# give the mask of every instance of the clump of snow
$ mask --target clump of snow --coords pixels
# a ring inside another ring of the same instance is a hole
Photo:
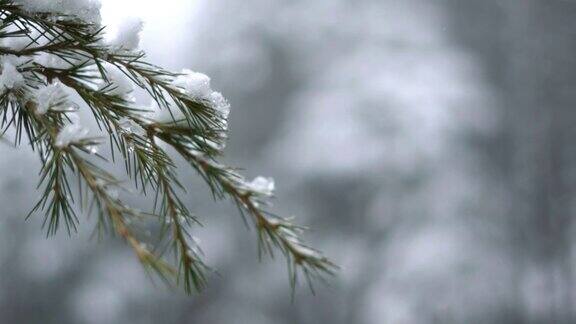
[[[134,88],[134,83],[121,71],[116,67],[110,64],[106,64],[105,68],[106,67],[108,82],[103,84],[100,88],[101,90],[105,88],[109,95],[116,95],[121,97],[128,101],[133,102],[136,100],[133,94]]]
[[[213,128],[221,134],[215,138],[206,139],[206,143],[219,150],[224,148],[226,140],[225,132],[228,127],[228,118],[231,106],[220,92],[212,90],[210,78],[204,74],[185,69],[171,80],[171,86],[181,92],[186,99],[196,102],[213,110],[211,114]],[[100,11],[101,7],[100,0],[15,0],[16,4],[31,12],[45,12],[73,16],[93,23],[97,28],[101,23]],[[105,36],[103,44],[108,45],[112,51],[133,51],[139,47],[141,34],[143,27],[143,22],[140,18],[126,17],[116,25]],[[117,67],[107,64],[105,68],[107,72],[105,80],[95,87],[112,95],[119,96],[134,104],[136,100],[134,93],[134,83]],[[167,95],[166,102],[159,105],[154,99],[152,113],[144,116],[153,122],[168,123],[178,123],[187,121],[188,113],[180,102],[174,102],[175,98]],[[16,67],[20,65],[16,59],[6,60],[3,55],[1,62],[0,90],[14,88],[25,82],[25,78]],[[68,69],[82,62],[80,57],[71,57],[66,61],[59,57],[45,52],[26,57],[26,60],[51,69]],[[32,100],[37,102],[37,113],[42,115],[55,107],[61,91],[57,85],[50,85],[35,92]],[[30,45],[30,39],[38,39],[38,43],[31,46],[41,46],[49,40],[41,35],[34,35],[35,31],[30,31],[27,36],[0,40],[0,46],[17,50],[22,49]],[[64,147],[87,135],[87,130],[74,123],[64,127],[58,136],[58,145]],[[142,133],[142,128],[132,122],[126,120],[121,122],[120,131]],[[55,19],[67,19],[62,16]],[[15,25],[8,28],[17,28]]]
[[[179,123],[185,121],[186,117],[179,107],[174,103],[170,100],[170,104],[168,108],[164,107],[160,108],[155,100],[152,103],[152,112],[148,116],[152,121],[160,123]]]
[[[17,66],[17,61],[15,57],[9,56],[2,56],[0,62],[2,66],[0,76],[0,90],[10,90],[16,88],[24,83],[25,80],[22,74],[18,71]]]
[[[51,109],[61,104],[65,98],[65,94],[61,84],[59,83],[53,83],[46,86],[42,86],[37,91],[36,89],[35,100],[37,104],[36,111],[37,114],[42,115],[49,111]]]
[[[275,189],[275,183],[273,178],[270,178],[259,176],[250,182],[245,184],[248,190],[266,196],[272,196]]]
[[[54,69],[68,69],[72,67],[76,60],[76,59],[72,58],[68,58],[68,61],[67,61],[60,57],[47,53],[40,53],[34,56],[34,62],[44,67]]]
[[[227,129],[227,121],[230,110],[230,105],[221,93],[212,90],[209,77],[205,74],[192,71],[188,69],[184,69],[172,82],[172,85],[178,89],[184,94],[188,96],[193,100],[199,102],[208,106],[214,110],[220,119],[219,122],[224,131]],[[151,119],[158,122],[180,122],[186,119],[184,113],[177,107],[175,103],[169,100],[170,109],[159,108],[155,101],[153,104],[153,112],[150,116]],[[219,146],[223,147],[223,143],[216,143]]]
[[[135,50],[139,47],[140,41],[140,35],[143,28],[143,21],[139,18],[133,17],[129,17],[121,21],[121,23],[117,26],[117,30],[111,38],[106,41],[111,46],[119,50],[129,50],[127,51]]]
[[[16,0],[15,3],[20,5],[27,10],[34,12],[49,12],[76,16],[82,19],[90,22],[99,24],[101,20],[100,14],[101,4],[99,0]]]
[[[230,105],[223,95],[219,92],[214,91],[209,96],[212,107],[216,109],[220,114],[225,122],[227,121],[230,111]]]
[[[318,259],[322,257],[320,253],[317,251],[300,243],[289,243],[293,250],[301,256],[304,257],[309,258],[313,258]]]
[[[133,134],[137,135],[142,136],[145,134],[145,130],[139,125],[131,119],[130,118],[122,117],[119,122],[119,126],[121,127],[120,131],[129,134]]]
[[[27,47],[30,43],[32,38],[37,36],[37,32],[34,30],[31,31],[31,37],[19,34],[17,35],[14,34],[13,37],[4,37],[0,38],[0,46],[14,50],[21,50]],[[4,29],[4,33],[17,33],[21,30],[15,25],[7,25]]]
[[[284,227],[279,229],[285,238],[287,243],[292,251],[300,256],[300,257],[317,259],[321,259],[323,258],[320,252],[304,244],[304,242],[300,239],[296,229]]]
[[[89,132],[89,130],[81,125],[79,121],[79,117],[75,114],[69,114],[69,116],[71,123],[66,125],[65,127],[61,129],[56,138],[55,145],[60,148],[66,148],[71,144],[76,143],[86,138]]]
[[[220,120],[224,130],[227,128],[227,121],[230,110],[230,106],[228,102],[220,92],[212,90],[211,85],[211,79],[207,75],[187,69],[185,69],[173,80],[172,85],[174,86],[194,100],[208,105],[216,111],[221,120]],[[180,118],[184,117],[181,112],[174,114],[174,110],[172,113]],[[161,114],[162,117],[170,117],[165,114]]]
[[[55,145],[60,148],[64,148],[68,146],[72,143],[75,143],[83,139],[85,139],[88,134],[89,130],[77,124],[68,124],[61,130],[57,136]]]
[[[179,88],[189,95],[194,98],[201,99],[207,99],[213,92],[210,85],[211,79],[207,75],[187,69],[184,69],[179,76],[177,76],[173,82],[173,85]]]

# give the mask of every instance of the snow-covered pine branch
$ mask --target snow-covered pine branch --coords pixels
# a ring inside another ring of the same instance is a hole
[[[227,122],[230,106],[222,94],[213,90],[206,75],[188,70],[174,73],[148,63],[143,52],[138,49],[141,21],[127,21],[114,39],[105,39],[99,16],[99,2],[92,0],[0,0],[0,121],[3,134],[13,128],[15,145],[29,144],[38,153],[43,165],[40,176],[42,196],[29,216],[42,211],[48,235],[53,235],[62,224],[70,232],[76,230],[79,223],[78,211],[92,205],[98,216],[98,230],[109,229],[124,239],[147,269],[152,270],[170,283],[174,278],[188,293],[205,285],[207,267],[203,262],[197,245],[189,230],[197,221],[179,196],[182,188],[173,159],[164,148],[169,147],[182,157],[196,170],[218,199],[229,199],[237,205],[242,214],[248,215],[257,230],[261,249],[272,256],[274,248],[282,251],[288,260],[292,284],[296,283],[298,273],[303,273],[309,279],[333,273],[336,267],[319,252],[305,245],[301,238],[302,228],[265,210],[274,189],[274,180],[262,177],[249,181],[233,169],[218,162],[227,141]],[[103,167],[108,162],[98,153],[100,147],[106,144],[103,138],[108,138],[113,159],[119,155],[126,167],[126,172],[142,195],[153,195],[157,201],[153,211],[145,214],[125,204],[118,195],[121,181]],[[158,246],[151,245],[136,225],[150,218],[159,220],[162,227]],[[89,109],[100,129],[88,129],[80,123],[77,113],[80,109]],[[132,93],[136,87],[146,91],[153,104],[145,106],[140,104]],[[162,251],[169,250],[175,256],[174,264],[167,262]],[[77,191],[71,182],[74,177],[78,179]],[[81,102],[73,102],[72,97],[79,98]]]

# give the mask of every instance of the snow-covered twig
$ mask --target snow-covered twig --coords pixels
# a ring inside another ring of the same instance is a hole
[[[16,131],[15,144],[29,143],[43,162],[40,180],[43,195],[31,212],[44,211],[47,233],[52,236],[63,223],[69,232],[76,230],[80,221],[76,207],[94,206],[99,216],[98,229],[110,229],[126,241],[144,265],[169,282],[174,277],[188,293],[205,285],[207,267],[202,260],[200,250],[189,231],[197,220],[179,196],[184,188],[179,180],[175,163],[163,147],[170,146],[197,171],[218,199],[228,198],[238,206],[241,212],[250,215],[259,234],[261,248],[272,255],[275,246],[288,258],[292,282],[296,282],[297,274],[300,270],[309,278],[333,273],[336,267],[319,252],[305,245],[300,237],[302,230],[288,219],[275,216],[265,210],[274,189],[274,180],[262,177],[247,181],[233,169],[218,162],[226,143],[230,105],[219,92],[212,90],[208,76],[188,70],[174,73],[148,63],[143,52],[137,50],[138,36],[141,24],[134,22],[126,25],[125,33],[108,43],[104,39],[95,1],[57,1],[0,0],[0,122],[3,133],[13,127]],[[154,194],[157,203],[153,211],[147,214],[136,211],[121,200],[118,193],[120,181],[100,165],[106,160],[98,154],[98,148],[104,144],[101,138],[109,138],[114,162],[118,153],[126,167],[126,172],[143,195]],[[136,224],[147,215],[153,215],[161,221],[159,245],[148,248],[146,236],[139,234]],[[95,132],[82,126],[75,112],[85,107],[89,108],[100,129]],[[138,104],[132,93],[136,86],[146,91],[154,104],[146,108]],[[177,269],[173,269],[162,257],[166,250],[172,251]],[[72,190],[71,176],[79,178],[78,190]],[[69,93],[75,93],[81,102],[72,102]]]

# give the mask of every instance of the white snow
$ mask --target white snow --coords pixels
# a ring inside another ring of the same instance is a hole
[[[291,244],[292,248],[301,256],[309,258],[314,258],[318,259],[321,258],[321,254],[317,251],[301,244]]]
[[[135,87],[133,82],[121,71],[116,67],[111,64],[106,64],[105,66],[107,73],[107,77],[109,82],[101,85],[100,89],[106,88],[107,92],[112,95],[116,95],[122,97],[127,101],[134,102],[135,98],[133,92]]]
[[[46,86],[40,87],[36,92],[35,96],[35,100],[37,104],[36,111],[37,114],[42,115],[49,111],[52,108],[61,103],[65,96],[65,94],[61,84],[59,83],[53,83]]]
[[[70,144],[79,142],[83,139],[85,139],[89,132],[89,130],[77,123],[70,123],[63,128],[58,134],[56,140],[55,145],[60,148],[67,148]]]
[[[222,119],[224,126],[226,123],[230,109],[230,105],[220,92],[213,91],[211,87],[211,79],[207,75],[187,69],[184,69],[178,77],[176,77],[172,84],[194,99],[201,102],[208,103],[213,109],[217,111]]]
[[[50,54],[46,53],[38,53],[34,58],[34,62],[42,66],[47,68],[58,69],[67,69],[73,66],[70,62],[74,62],[70,57],[69,62],[55,55]]]
[[[87,21],[99,24],[101,19],[100,16],[100,12],[101,4],[99,0],[16,0],[15,3],[22,5],[27,10],[34,12],[51,12],[69,15],[74,15]]]
[[[172,103],[168,109],[164,107],[160,108],[157,103],[158,102],[152,101],[152,112],[147,116],[152,120],[159,123],[177,123],[185,121],[186,118],[183,112],[177,107],[175,103]]]
[[[195,72],[188,69],[184,69],[178,77],[177,76],[173,82],[173,85],[180,88],[192,97],[200,99],[205,99],[209,97],[212,92],[210,84],[211,80],[208,76],[202,73]]]
[[[22,84],[23,84],[25,80],[22,74],[18,70],[15,64],[17,58],[10,56],[2,56],[0,62],[2,66],[0,77],[0,89],[4,90],[8,89],[9,90],[16,88]]]
[[[249,190],[262,195],[267,196],[272,196],[275,189],[275,182],[273,178],[259,176],[250,182],[245,184],[246,186]]]
[[[140,42],[140,35],[142,31],[143,27],[143,22],[140,18],[134,17],[127,17],[123,20],[122,20],[112,33],[111,35],[108,35],[107,43],[113,47],[119,50],[127,50],[129,51],[138,49]]]
[[[223,129],[226,130],[228,125],[227,121],[230,110],[230,106],[228,102],[220,92],[213,91],[210,84],[211,80],[207,75],[187,69],[185,69],[172,81],[172,85],[188,96],[193,100],[209,106],[217,112],[217,116],[221,119],[219,121]],[[153,113],[149,116],[152,120],[163,123],[170,122],[179,122],[185,120],[183,112],[177,107],[175,103],[170,102],[170,109],[159,108],[156,102],[152,102],[152,109]],[[215,143],[220,149],[224,147],[224,143]]]
[[[121,132],[142,136],[145,134],[145,130],[139,125],[135,122],[128,118],[125,117],[121,118],[119,122],[119,126],[121,127]]]
[[[17,37],[6,37],[0,38],[0,46],[15,50],[19,50],[23,49],[29,45],[31,41],[30,37],[24,36],[19,36]],[[7,25],[4,31],[7,33],[11,33],[18,32],[20,29],[14,25]],[[31,31],[32,33],[31,37],[36,39],[37,35],[37,31]]]
[[[214,108],[220,113],[222,118],[226,121],[227,121],[230,111],[230,105],[223,95],[219,92],[214,91],[210,94],[209,98],[213,108]]]
[[[227,128],[230,105],[221,93],[213,90],[211,86],[211,80],[207,75],[184,68],[172,81],[172,86],[178,89],[190,99],[213,109],[216,126],[225,132]],[[114,15],[123,19],[116,21],[107,16],[106,23],[113,22],[111,26],[107,26],[104,43],[110,46],[113,51],[132,51],[139,48],[144,24],[142,19],[137,17],[140,13],[140,3],[135,3],[128,7],[135,7],[134,10],[117,10],[126,4],[119,3]],[[30,12],[50,12],[76,16],[84,20],[91,21],[98,27],[101,21],[101,0],[16,0],[15,2]],[[109,64],[105,68],[107,72],[107,82],[101,82],[98,88],[107,90],[110,94],[120,96],[130,102],[136,103],[133,82],[117,68]],[[152,113],[146,116],[154,121],[167,123],[184,121],[186,116],[172,99],[168,98],[168,108],[160,107],[153,101]],[[16,68],[18,61],[3,56],[2,73],[0,77],[0,90],[4,88],[11,89],[24,83],[25,78]],[[41,115],[49,111],[58,99],[61,91],[57,86],[50,85],[37,91],[32,98],[38,102],[37,112]],[[58,136],[58,146],[64,147],[86,136],[88,131],[74,122],[64,127]],[[68,69],[77,62],[69,63],[53,55],[45,53],[41,53],[32,57],[25,58],[45,67],[57,69]],[[0,46],[9,47],[13,49],[21,49],[28,45],[28,37],[20,37],[15,39],[3,40]],[[122,131],[142,133],[135,124],[128,121],[122,121]],[[219,149],[223,149],[227,137],[223,135],[214,143],[208,143]],[[42,43],[48,39],[41,39]]]

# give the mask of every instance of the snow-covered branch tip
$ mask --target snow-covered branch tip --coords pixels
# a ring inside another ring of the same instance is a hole
[[[291,220],[274,215],[267,211],[274,189],[273,179],[261,177],[248,181],[234,169],[218,162],[226,143],[230,106],[221,93],[212,90],[209,77],[189,70],[174,73],[148,63],[138,47],[141,24],[138,20],[127,23],[116,37],[108,38],[100,24],[99,7],[97,1],[0,0],[0,123],[3,135],[12,134],[16,147],[26,143],[37,153],[42,163],[39,186],[42,195],[28,217],[42,211],[48,235],[54,235],[62,225],[70,233],[76,230],[80,222],[80,214],[95,212],[98,216],[99,234],[109,229],[127,242],[146,269],[151,270],[167,282],[182,285],[187,293],[204,287],[209,269],[202,260],[202,253],[190,230],[199,222],[181,198],[185,186],[181,183],[173,157],[165,149],[173,150],[197,171],[217,199],[229,199],[235,203],[243,216],[250,219],[258,233],[260,251],[273,255],[275,249],[281,251],[288,261],[291,281],[295,286],[299,272],[311,283],[313,278],[335,273],[336,266],[318,251],[307,246],[301,239],[303,228],[293,224]],[[154,195],[156,203],[150,212],[142,212],[124,204],[122,181],[104,166],[119,159],[123,162],[127,174],[141,195]],[[157,219],[160,225],[159,238],[152,238],[144,234],[143,226],[150,219]],[[151,103],[143,105],[134,94],[135,88],[143,89]],[[81,125],[81,118],[92,118],[99,127],[95,131]],[[100,152],[103,145],[110,146],[110,159]],[[174,262],[167,262],[168,254],[174,258]]]

